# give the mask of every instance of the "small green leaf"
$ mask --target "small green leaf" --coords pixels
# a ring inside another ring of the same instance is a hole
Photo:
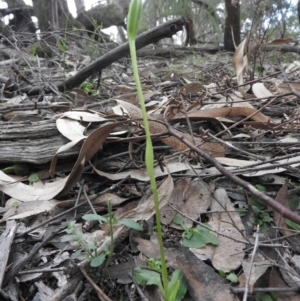
[[[128,227],[129,228],[131,228],[139,231],[143,231],[143,230],[142,226],[138,223],[132,220],[128,219],[122,219],[117,222],[118,224],[122,224]]]
[[[82,219],[89,221],[102,221],[106,222],[107,220],[107,218],[105,218],[97,214],[87,214],[81,217],[84,218]]]
[[[76,240],[75,239],[75,237],[73,236],[64,236],[61,240],[61,242],[68,242]]]
[[[264,186],[260,184],[256,184],[255,186],[257,189],[258,190],[261,192],[265,192],[266,190],[265,186]]]
[[[22,203],[18,201],[14,201],[12,205],[13,207],[17,207]]]
[[[92,251],[97,249],[97,246],[94,244],[89,244],[88,247],[88,249]]]
[[[102,253],[102,254],[92,259],[91,264],[90,262],[91,267],[99,267],[104,261],[106,257],[106,253]]]
[[[214,245],[219,245],[219,241],[216,235],[214,234],[209,230],[199,225],[196,228],[203,237],[205,238],[206,242]]]
[[[262,225],[260,225],[260,232],[263,233],[263,234],[268,232],[270,228],[270,227],[268,223],[262,223]]]
[[[251,206],[255,206],[259,209],[262,210],[267,207],[264,205],[266,204],[261,203],[258,199],[251,197],[249,197],[249,203]]]
[[[172,221],[176,224],[179,225],[184,229],[185,227],[184,221],[182,217],[183,216],[177,215],[175,215]]]
[[[300,202],[298,195],[294,194],[296,195],[293,195],[289,196],[288,201],[290,210],[294,211],[295,210],[296,210],[299,205],[299,200]]]
[[[162,286],[160,274],[158,272],[140,268],[135,268],[133,272],[134,279],[136,280],[138,284],[143,285],[157,285],[159,288],[163,296],[164,292],[164,291]]]
[[[252,206],[252,209],[255,215],[258,215],[260,212],[259,208],[255,206]]]
[[[185,229],[184,234],[183,232],[183,237],[187,239],[191,239],[192,235],[193,235],[194,231],[193,229]]]
[[[193,233],[192,234],[190,238],[184,237],[183,240],[183,245],[187,247],[194,248],[201,248],[208,244],[218,245],[219,243],[218,239],[215,235],[205,228],[201,227],[202,226],[198,226],[195,228],[189,230]]]
[[[76,223],[76,221],[71,221],[69,222],[68,223],[68,228],[74,228],[74,227]]]
[[[7,167],[3,169],[1,169],[1,171],[7,174],[9,173],[13,173],[17,175],[24,175],[29,173],[29,169],[28,165],[22,164],[14,164],[14,165]]]
[[[182,272],[179,270],[175,270],[172,274],[171,281],[170,279],[169,286],[169,293],[171,290],[170,300],[171,298],[173,290],[174,291],[176,291],[176,298],[172,300],[179,301],[181,301],[184,297],[186,295],[187,289],[187,285],[185,280],[184,280]],[[178,287],[174,286],[177,282],[178,283]]]
[[[62,41],[58,40],[57,45],[63,53],[66,51],[66,46],[65,45]]]
[[[39,181],[39,177],[37,173],[34,173],[30,175],[29,178],[28,177],[30,183],[33,183]]]
[[[226,279],[233,283],[237,283],[238,281],[237,275],[234,273],[229,273],[226,277]]]
[[[258,301],[276,301],[277,299],[276,295],[274,293],[272,296],[272,293],[270,294],[263,292],[259,292],[255,293],[255,300]]]
[[[269,222],[269,223],[273,221],[273,219],[268,213],[264,213],[263,216],[263,221],[265,222]]]
[[[82,90],[84,90],[84,92],[88,94],[89,93],[94,94],[95,92],[95,90],[93,88],[93,84],[89,82],[83,82],[80,87],[81,87]]]
[[[31,52],[31,56],[35,56],[37,52],[38,44],[39,43],[35,43],[33,46],[33,48]]]
[[[78,250],[73,254],[72,255],[73,258],[76,258],[81,254],[82,250],[83,249],[80,249]]]
[[[146,260],[147,263],[150,268],[159,272],[161,272],[161,262],[160,260],[156,260],[152,258],[150,258]]]
[[[81,232],[77,232],[75,235],[76,242],[77,241],[82,241],[83,235],[83,233]]]
[[[179,288],[179,281],[175,281],[177,282],[172,283],[171,287],[169,284],[169,292],[171,292],[169,296],[169,300],[171,301],[175,301],[176,299],[177,292]],[[170,285],[170,282],[169,283]]]
[[[226,273],[222,270],[220,270],[218,271],[220,276],[223,278],[227,277],[226,276]]]
[[[72,234],[74,230],[75,229],[67,229],[64,231],[68,234]]]
[[[300,225],[299,225],[294,222],[290,220],[286,220],[285,222],[288,226],[290,228],[295,230],[300,231]]]

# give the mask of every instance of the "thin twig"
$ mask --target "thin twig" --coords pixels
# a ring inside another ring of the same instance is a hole
[[[168,122],[166,116],[168,110],[166,110],[163,117],[165,122],[165,126],[166,126],[170,134],[177,138],[181,141],[191,149],[213,165],[225,176],[248,191],[253,195],[258,198],[283,216],[299,224],[300,224],[300,216],[294,212],[288,209],[270,197],[258,190],[253,186],[249,183],[241,179],[226,169],[216,160],[210,155],[201,149],[197,147],[183,136],[179,133],[175,131]]]

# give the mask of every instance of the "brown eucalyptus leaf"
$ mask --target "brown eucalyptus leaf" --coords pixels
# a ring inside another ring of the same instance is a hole
[[[200,93],[207,90],[206,89],[201,83],[194,82],[192,83],[186,84],[182,89],[181,87],[180,93],[186,96],[192,95],[190,96],[195,96],[199,93]]]
[[[215,157],[223,157],[225,153],[223,146],[217,143],[205,142],[199,137],[194,137],[194,141],[199,148]],[[124,101],[118,100],[117,101],[128,113],[131,118],[135,120],[140,124],[143,124],[141,110],[137,107]],[[175,137],[171,136],[172,137],[162,138],[161,141],[178,151],[188,154],[190,151],[184,143],[180,141]],[[166,133],[167,129],[164,125],[158,122],[154,121],[149,121],[149,125],[151,134],[161,134]],[[188,140],[192,142],[193,140],[190,134],[184,133],[174,130],[179,133],[183,137]],[[153,120],[152,116],[147,117],[151,120]]]
[[[192,227],[193,223],[192,219],[197,220],[201,213],[205,213],[210,205],[211,199],[211,192],[208,186],[203,180],[199,179],[193,180],[189,178],[183,178],[175,184],[174,191],[171,198],[171,204],[178,210],[183,213],[191,219],[189,219],[184,217],[183,217],[186,227]],[[172,223],[172,219],[179,213],[167,205],[161,209],[161,222],[167,225],[172,224],[172,227],[181,229],[181,227],[176,225]]]
[[[244,240],[242,233],[244,229],[244,227],[238,212],[236,212],[225,190],[221,188],[215,191],[211,206],[211,211],[217,213],[212,213],[209,223],[212,229],[227,236],[217,235],[219,242],[219,246],[214,246],[208,245],[200,249],[190,249],[194,254],[201,259],[207,258],[211,260],[212,264],[216,270],[222,270],[225,272],[229,272],[238,268],[242,264],[245,254],[243,250],[245,248]]]
[[[137,207],[124,213],[123,215],[119,216],[118,215],[118,219],[130,219],[135,221],[144,220],[148,220],[155,214],[154,201],[152,193],[149,198],[142,200]],[[159,207],[161,208],[168,204],[174,189],[174,185],[172,177],[169,174],[168,176],[163,182],[158,189]]]
[[[293,42],[293,39],[291,38],[285,38],[283,39],[275,39],[268,43],[268,45],[282,45],[287,44]]]
[[[249,40],[249,36],[247,36],[238,46],[233,56],[232,62],[234,67],[236,71],[238,85],[241,87],[238,88],[242,95],[246,98],[253,98],[253,95],[246,93],[249,88],[248,86],[241,86],[242,85],[244,84],[244,80],[243,76],[247,73],[249,65],[249,59],[247,53],[247,47]]]
[[[207,118],[214,118],[225,117],[229,116],[236,117],[240,116],[247,117],[251,115],[250,119],[254,120],[255,121],[266,123],[271,123],[271,119],[267,116],[253,108],[245,107],[224,107],[222,108],[218,108],[203,110],[195,110],[187,112],[187,116],[192,120],[204,120]],[[174,121],[187,119],[184,113],[177,113],[173,118]]]

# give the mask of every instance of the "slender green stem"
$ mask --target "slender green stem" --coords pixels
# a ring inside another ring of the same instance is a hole
[[[129,39],[130,53],[132,61],[132,65],[133,69],[134,77],[136,84],[138,96],[142,113],[144,126],[146,137],[146,154],[145,158],[147,171],[149,176],[155,206],[156,220],[157,232],[159,244],[162,267],[162,277],[164,289],[164,299],[169,300],[168,282],[166,260],[164,251],[162,230],[161,223],[160,211],[159,206],[159,201],[157,187],[154,172],[154,158],[152,142],[151,137],[147,115],[146,109],[143,97],[141,85],[138,73],[137,62],[137,57],[136,53],[135,40]]]
[[[107,221],[109,225],[110,237],[110,246],[109,253],[104,269],[107,269],[111,261],[113,255],[114,245],[113,228],[113,222],[112,209],[112,205],[110,201],[108,201],[108,216]]]

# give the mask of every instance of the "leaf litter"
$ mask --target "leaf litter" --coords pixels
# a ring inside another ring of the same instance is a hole
[[[233,70],[230,64],[222,62],[222,55],[217,54],[204,61],[196,55],[182,59],[171,59],[167,68],[159,61],[144,60],[140,67],[143,74],[143,92],[146,99],[151,132],[154,142],[155,166],[168,267],[173,270],[180,269],[186,284],[187,295],[184,300],[239,300],[246,287],[254,294],[261,288],[280,289],[278,300],[285,300],[284,293],[299,299],[299,254],[297,221],[290,212],[297,212],[299,205],[299,121],[298,96],[300,83],[294,81],[290,87],[285,78],[293,79],[298,61],[285,65],[281,74],[274,70],[278,67],[270,61],[266,66],[266,76],[255,78],[254,82],[249,82],[248,74],[250,63],[248,36],[237,48],[233,58]],[[14,151],[17,155],[10,165],[3,158],[1,162],[0,187],[2,194],[1,220],[2,230],[0,242],[5,257],[0,265],[0,283],[3,296],[13,299],[15,295],[20,299],[26,296],[33,300],[45,294],[58,300],[63,295],[62,291],[78,287],[76,294],[88,293],[97,296],[91,289],[78,286],[83,280],[96,284],[110,298],[117,300],[124,294],[129,301],[128,285],[133,283],[133,269],[147,267],[150,258],[153,262],[159,261],[159,251],[156,237],[153,200],[149,188],[149,180],[144,166],[145,137],[131,72],[118,79],[113,75],[124,71],[119,65],[113,65],[105,70],[106,82],[96,90],[92,97],[78,87],[67,96],[74,99],[75,109],[68,99],[57,93],[51,101],[46,98],[35,107],[29,95],[15,96],[15,102],[8,98],[2,106],[3,114],[0,150],[4,156]],[[113,231],[115,249],[112,261],[106,270],[101,269],[91,270],[88,251],[100,255],[105,253],[110,244],[110,230],[105,222],[83,220],[81,215],[95,213],[106,216],[108,200],[112,204],[115,218],[136,221],[144,227],[142,234],[117,223]],[[228,176],[183,143],[184,139],[211,156],[228,172],[242,177],[261,192],[253,195],[233,181]],[[40,161],[41,148],[35,164],[23,154],[33,141],[42,144],[54,134],[62,138],[58,144],[53,144],[51,155]],[[37,128],[46,120],[50,122],[49,131],[32,132],[26,129],[26,121],[36,122]],[[260,197],[265,193],[287,210],[276,211],[263,203]],[[152,287],[140,287],[149,300],[158,300],[160,292]],[[63,239],[71,221],[76,221],[72,230],[76,239],[69,242]],[[6,169],[18,163],[26,164],[24,175],[14,174],[14,168]],[[26,141],[20,148],[20,139],[6,138],[21,131],[25,132]],[[231,283],[221,276],[236,275],[237,283]],[[176,215],[181,217],[184,228],[173,221]],[[168,124],[182,140],[169,134]],[[204,239],[201,248],[188,247]],[[140,301],[143,295],[135,290],[135,299]],[[16,140],[9,150],[4,144]],[[35,174],[38,181],[32,182],[28,179]],[[8,93],[11,86],[7,85],[3,91]],[[293,288],[296,292],[281,293]],[[286,41],[274,41],[275,45]],[[0,72],[7,77],[5,69]]]

